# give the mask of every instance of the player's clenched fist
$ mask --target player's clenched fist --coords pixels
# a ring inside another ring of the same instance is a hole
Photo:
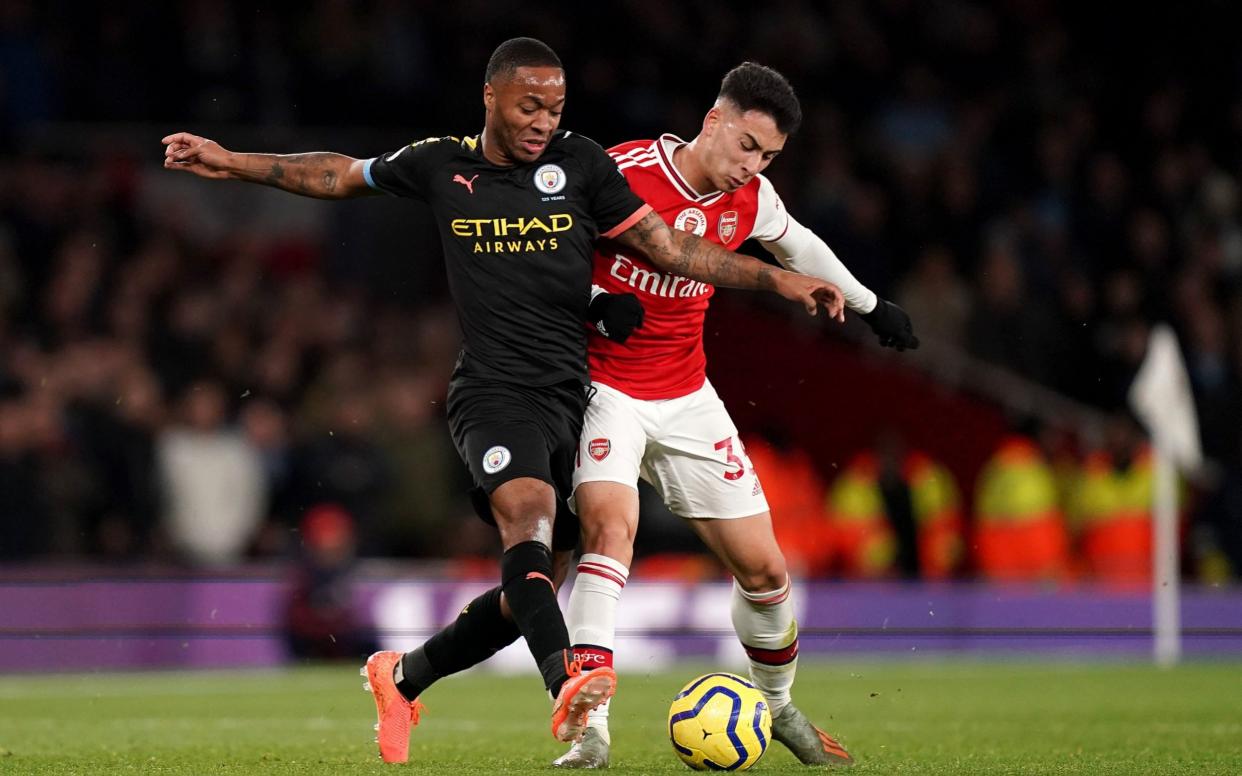
[[[644,309],[636,295],[627,293],[615,294],[603,292],[594,295],[588,309],[588,317],[600,334],[609,339],[623,344],[635,329],[641,326],[645,317]]]
[[[802,303],[809,314],[816,315],[819,306],[823,306],[832,318],[840,322],[844,321],[845,300],[841,290],[835,284],[815,277],[782,270],[775,272],[776,292],[788,300]]]
[[[229,164],[231,154],[216,142],[190,133],[181,132],[166,136],[161,140],[165,147],[164,167],[168,169],[184,170],[203,177],[220,179],[230,177]]]
[[[872,311],[861,316],[878,337],[881,345],[901,351],[918,348],[920,343],[918,337],[914,334],[911,320],[908,315],[899,305],[879,298],[876,306]]]

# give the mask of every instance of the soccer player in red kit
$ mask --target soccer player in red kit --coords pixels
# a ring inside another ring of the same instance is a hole
[[[617,336],[621,333],[598,303],[617,309],[621,296],[592,300],[591,277],[595,239],[605,234],[663,267],[725,285],[775,291],[814,312],[820,305],[837,312],[840,294],[830,283],[777,269],[669,228],[630,188],[613,161],[595,142],[558,127],[566,98],[564,71],[553,49],[533,38],[513,38],[499,45],[487,64],[482,91],[485,118],[482,131],[475,136],[431,138],[367,160],[326,152],[285,155],[235,153],[206,138],[181,131],[165,137],[165,167],[212,179],[259,183],[306,196],[335,199],[384,193],[426,203],[437,225],[450,289],[463,330],[463,347],[447,393],[447,418],[454,442],[475,483],[474,500],[479,516],[496,526],[501,537],[500,583],[470,602],[451,623],[411,652],[379,651],[361,669],[376,705],[379,754],[386,763],[408,760],[410,729],[420,721],[420,695],[441,679],[481,662],[520,636],[525,639],[552,701],[551,730],[564,743],[583,735],[587,710],[613,693],[616,678],[610,670],[584,674],[572,659],[571,646],[556,596],[553,553],[567,552],[578,542],[578,527],[557,508],[569,492],[584,404],[588,401],[584,319]]]
[[[595,335],[589,342],[589,362],[596,393],[586,412],[574,478],[573,504],[580,518],[584,549],[568,608],[567,626],[583,667],[611,667],[616,605],[626,581],[639,512],[638,478],[649,480],[673,512],[684,518],[734,575],[732,622],[749,658],[751,678],[770,704],[774,736],[806,764],[852,764],[852,757],[836,740],[814,726],[790,701],[798,651],[797,629],[784,557],[775,539],[764,493],[733,423],[706,376],[702,338],[705,314],[714,286],[664,271],[619,244],[600,242],[593,271],[594,293],[635,293],[645,309],[645,321],[623,345]],[[884,344],[902,350],[919,345],[907,314],[861,285],[819,238],[789,216],[770,182],[760,174],[780,152],[802,118],[798,100],[785,78],[770,68],[747,62],[729,72],[698,136],[688,143],[672,135],[620,144],[609,151],[633,189],[670,225],[734,250],[750,237],[759,241],[788,269],[829,280],[843,290],[847,306],[863,317]],[[553,764],[573,768],[607,768],[610,755],[606,704],[592,711],[585,736]]]

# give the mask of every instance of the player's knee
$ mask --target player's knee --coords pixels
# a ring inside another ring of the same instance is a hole
[[[537,540],[551,546],[551,533],[556,511],[555,495],[550,485],[540,481],[530,480],[524,481],[516,480],[504,484],[493,493],[489,503],[506,545],[510,546],[520,541]]]
[[[740,587],[748,593],[761,593],[780,589],[788,583],[787,568],[782,554],[775,553],[754,564],[750,568],[738,569],[737,580]]]
[[[504,528],[509,528],[515,530],[532,530],[545,524],[550,530],[555,518],[555,505],[536,498],[530,498],[508,503],[503,509],[497,509],[493,506],[497,521]]]
[[[606,555],[613,558],[628,557],[632,549],[636,526],[622,515],[604,516],[600,519],[582,522],[583,547],[585,552]]]

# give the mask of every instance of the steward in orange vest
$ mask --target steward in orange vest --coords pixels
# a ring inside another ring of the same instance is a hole
[[[897,568],[897,542],[896,533],[888,518],[880,483],[880,466],[876,454],[865,452],[855,457],[830,486],[827,507],[833,530],[834,548],[834,566],[845,578],[868,579],[884,578],[893,575]]]
[[[1152,510],[1154,483],[1152,453],[1137,427],[1126,416],[1119,416],[1108,427],[1108,448],[1089,455],[1084,462],[1071,492],[1070,512],[1085,573],[1092,578],[1110,583],[1145,585],[1150,584],[1152,572]]]
[[[917,533],[920,576],[925,579],[938,580],[949,578],[959,569],[965,554],[964,521],[961,509],[959,491],[951,473],[942,465],[921,452],[912,452],[907,458],[903,469],[913,502]]]
[[[881,441],[881,453],[865,452],[855,457],[833,484],[829,496],[829,511],[833,522],[837,564],[845,575],[866,578],[886,576],[898,571],[909,577],[944,579],[952,575],[960,565],[964,550],[962,518],[958,490],[949,471],[922,452],[911,452],[903,456],[895,453],[890,443]],[[900,467],[886,471],[881,459],[901,460]]]
[[[1068,542],[1054,474],[1041,450],[1030,438],[1014,434],[1006,438],[984,466],[976,485],[975,522],[973,540],[976,567],[983,578],[1004,581],[1025,581],[1061,579],[1067,571]]]

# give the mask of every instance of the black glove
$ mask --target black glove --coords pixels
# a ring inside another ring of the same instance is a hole
[[[614,294],[606,293],[598,293],[588,306],[588,318],[602,336],[619,343],[624,343],[631,333],[644,322],[644,309],[634,293]]]
[[[913,333],[911,320],[906,312],[899,306],[883,299],[878,299],[876,307],[869,313],[861,314],[861,317],[878,337],[881,346],[894,348],[899,351],[919,348],[919,340]]]

